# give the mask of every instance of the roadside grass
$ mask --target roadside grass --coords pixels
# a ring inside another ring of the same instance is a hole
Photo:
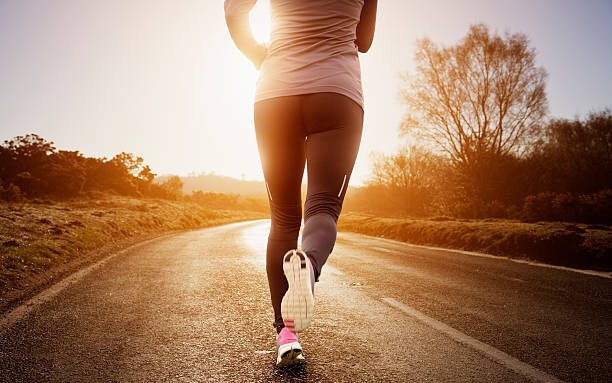
[[[337,226],[339,230],[354,232],[417,244],[479,252],[576,268],[606,271],[612,271],[612,226],[556,222],[547,222],[525,223],[516,221],[492,219],[478,220],[460,220],[447,217],[436,217],[428,219],[386,218],[365,214],[347,212],[341,216]]]
[[[0,202],[0,307],[10,293],[20,290],[33,283],[31,278],[55,268],[85,257],[91,252],[104,246],[121,243],[126,240],[181,230],[205,227],[246,220],[268,218],[266,213],[235,210],[215,210],[207,209],[195,203],[154,199],[142,199],[114,196],[102,196],[91,200],[78,200],[66,202],[40,201],[17,203]]]

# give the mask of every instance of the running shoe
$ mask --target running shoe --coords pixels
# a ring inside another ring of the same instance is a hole
[[[299,342],[298,335],[289,330],[289,329],[285,327],[281,329],[276,339],[277,357],[277,366],[287,366],[299,363],[305,360],[302,354],[302,348]]]
[[[307,255],[302,250],[294,249],[287,252],[283,259],[283,270],[288,282],[288,289],[283,298],[281,304],[281,311],[285,326],[293,332],[298,333],[310,326],[314,311],[314,272],[313,267]]]

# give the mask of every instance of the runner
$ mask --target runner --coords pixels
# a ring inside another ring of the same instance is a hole
[[[336,227],[361,140],[364,108],[358,52],[367,53],[373,40],[377,0],[270,0],[272,27],[269,45],[256,43],[249,25],[249,12],[258,0],[225,0],[225,15],[229,31],[236,46],[260,71],[255,94],[254,117],[257,143],[265,180],[271,214],[271,226],[268,238],[266,265],[277,334],[277,365],[290,365],[304,360],[298,334],[311,324],[314,310],[314,283],[319,280],[322,268],[333,249],[336,238]],[[301,246],[297,244],[302,218],[301,183],[305,165],[308,173],[308,184],[304,210],[304,227]]]

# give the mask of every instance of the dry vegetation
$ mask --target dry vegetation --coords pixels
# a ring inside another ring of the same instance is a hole
[[[372,215],[347,213],[341,216],[339,223],[339,230],[349,231],[419,244],[481,252],[513,258],[525,259],[557,265],[579,268],[612,271],[612,226],[564,223],[560,222],[546,222],[526,223],[507,220],[487,219],[483,220],[453,219],[446,217],[426,219],[391,218],[380,218]]]
[[[37,276],[42,275],[56,268],[77,262],[81,265],[86,263],[95,250],[115,244],[120,246],[131,239],[141,239],[168,232],[209,226],[250,219],[267,218],[265,213],[236,210],[212,210],[191,202],[111,196],[89,200],[78,200],[69,202],[37,201],[18,203],[0,203],[0,307],[22,290],[26,290],[39,283]]]

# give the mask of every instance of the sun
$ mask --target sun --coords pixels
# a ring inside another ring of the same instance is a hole
[[[259,0],[252,10],[250,14],[250,23],[254,37],[258,42],[268,42],[270,33],[270,17],[269,0]]]

